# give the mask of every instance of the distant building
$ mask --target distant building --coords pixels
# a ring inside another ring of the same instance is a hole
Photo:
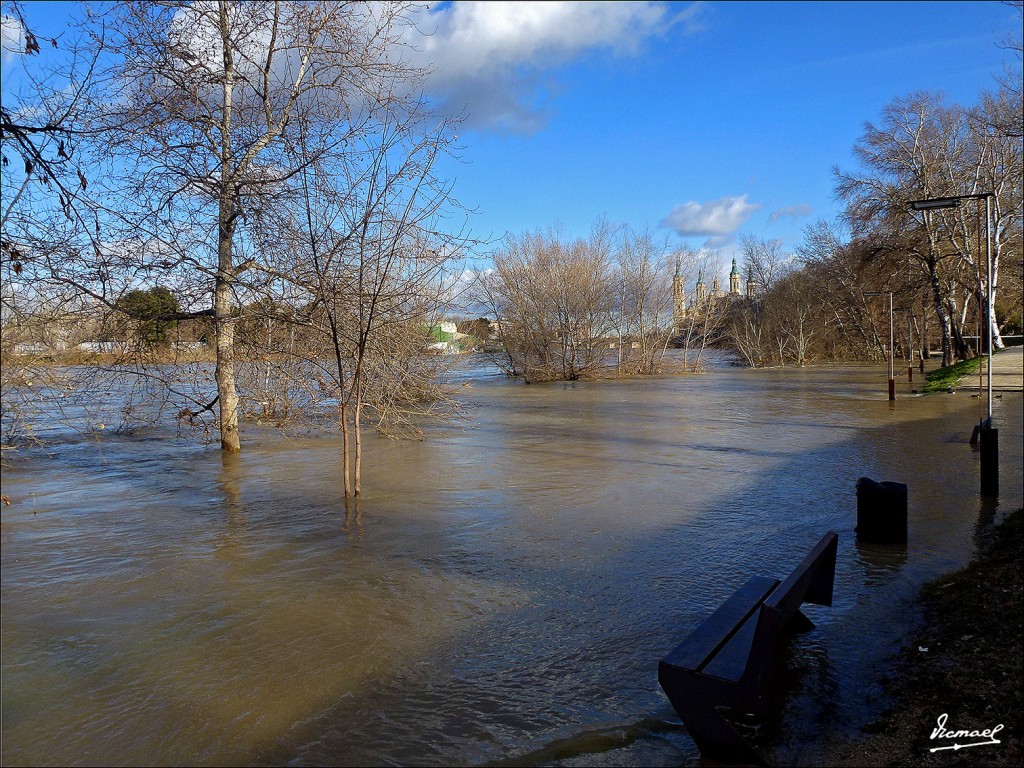
[[[732,266],[729,276],[729,294],[732,296],[740,296],[740,274],[737,268],[736,259],[733,257]]]
[[[458,332],[456,322],[443,320],[429,329],[429,336],[433,341],[425,346],[426,351],[441,354],[457,353],[464,351],[465,341],[469,338],[467,334]]]
[[[684,279],[680,272],[680,263],[677,257],[676,269],[673,279],[673,318],[676,334],[680,333],[687,319],[693,316],[699,316],[710,302],[718,300],[755,299],[756,285],[751,272],[747,274],[746,291],[744,296],[742,278],[735,257],[732,262],[727,293],[721,290],[719,277],[713,276],[710,291],[704,279],[703,271],[699,271],[692,298],[688,305]]]
[[[695,287],[695,295],[692,303],[691,304],[691,309],[699,308],[704,305],[708,298],[708,295],[705,283],[703,277],[703,270],[698,273],[698,278]]]
[[[122,343],[114,341],[83,341],[77,345],[77,349],[92,353],[112,354],[120,352],[122,347]]]
[[[675,273],[673,279],[673,317],[675,333],[679,333],[685,320],[687,311],[686,306],[686,296],[684,280],[680,272],[680,260],[677,255],[675,263]]]

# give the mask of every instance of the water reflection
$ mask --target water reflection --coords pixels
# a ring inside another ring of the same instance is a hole
[[[341,531],[346,535],[353,538],[357,543],[362,539],[364,533],[362,523],[362,504],[360,498],[344,498],[344,519]]]
[[[907,544],[890,544],[867,542],[856,539],[857,563],[863,567],[863,585],[867,588],[881,587],[890,582],[897,577],[899,570],[906,564],[908,557]]]
[[[1001,507],[998,498],[981,496],[979,502],[979,509],[975,531],[975,537],[976,541],[980,542],[987,538],[991,533],[997,521]],[[1012,508],[1008,509],[1004,504],[1002,508],[1012,513]]]
[[[999,402],[1003,491],[998,509],[978,502],[977,463],[966,445],[946,438],[973,423],[972,403],[956,396],[885,401],[884,379],[869,369],[723,370],[708,376],[526,387],[490,374],[474,377],[467,420],[439,429],[424,442],[367,441],[363,499],[345,504],[340,487],[339,441],[332,435],[288,439],[249,428],[247,451],[235,456],[157,433],[100,442],[67,441],[54,452],[3,470],[3,490],[13,505],[3,510],[3,763],[8,764],[479,764],[491,761],[665,765],[696,764],[700,759],[656,683],[656,662],[753,572],[784,576],[826,529],[841,532],[834,606],[807,609],[817,628],[794,639],[778,716],[758,737],[778,762],[809,760],[819,734],[849,730],[881,705],[876,669],[914,626],[913,599],[922,582],[967,560],[976,536],[1021,499],[1021,397],[1009,395]],[[855,541],[855,480],[862,475],[909,478],[909,543],[901,552],[860,547]]]
[[[223,496],[223,506],[226,516],[223,531],[215,546],[216,556],[229,560],[237,560],[240,553],[240,541],[246,525],[246,514],[242,499],[242,483],[244,469],[240,455],[232,453],[222,453],[220,457],[221,463],[221,474],[217,484]]]

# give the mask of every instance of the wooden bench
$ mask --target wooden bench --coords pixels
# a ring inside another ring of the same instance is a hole
[[[836,532],[828,532],[784,581],[762,576],[752,577],[659,663],[659,682],[702,754],[723,758],[759,762],[759,758],[719,710],[723,708],[735,712],[759,712],[766,694],[777,647],[787,631],[808,629],[814,626],[799,609],[804,602],[831,606],[838,538]]]

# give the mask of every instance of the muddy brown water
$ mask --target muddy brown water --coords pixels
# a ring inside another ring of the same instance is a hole
[[[852,733],[885,706],[878,673],[920,620],[912,601],[922,583],[967,561],[979,532],[1022,503],[1022,396],[1009,392],[993,403],[1000,434],[1001,494],[998,502],[978,498],[978,454],[968,444],[979,402],[965,394],[886,398],[886,372],[878,367],[823,367],[756,371],[720,366],[707,375],[535,386],[508,381],[482,362],[470,361],[462,373],[466,419],[433,430],[423,442],[369,441],[361,507],[347,511],[339,497],[339,441],[332,436],[286,437],[250,426],[242,455],[222,457],[215,447],[156,430],[98,440],[65,436],[42,453],[22,453],[3,472],[2,585],[2,761],[5,765],[278,764],[394,765],[515,764],[693,765],[701,759],[657,685],[657,660],[753,573],[783,577],[827,529],[840,532],[834,606],[806,609],[818,627],[792,641],[772,715],[749,734],[776,764],[813,764],[824,742]],[[909,546],[867,547],[855,541],[856,480],[861,476],[909,483]]]

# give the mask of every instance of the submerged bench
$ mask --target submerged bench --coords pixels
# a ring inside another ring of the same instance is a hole
[[[722,708],[743,712],[759,712],[765,697],[777,648],[786,631],[809,629],[814,626],[799,609],[804,602],[831,606],[838,537],[835,532],[828,532],[784,581],[762,576],[752,577],[659,663],[659,682],[701,752],[706,755],[757,761],[758,757],[718,709]]]

